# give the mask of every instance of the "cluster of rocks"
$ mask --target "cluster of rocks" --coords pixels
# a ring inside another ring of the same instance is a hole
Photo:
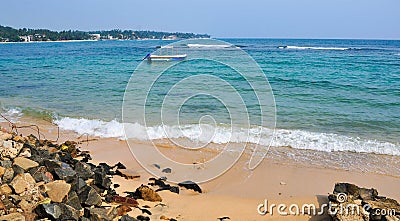
[[[331,205],[335,205],[335,209],[331,209],[330,214],[334,221],[400,221],[400,204],[396,200],[377,195],[378,191],[374,189],[361,188],[353,184],[347,183],[337,183],[334,188],[333,194],[329,195],[328,199],[329,199]]]
[[[134,192],[125,196],[119,196],[115,190],[119,185],[113,184],[110,178],[114,175],[119,175],[129,179],[138,177],[127,172],[125,166],[121,163],[111,166],[104,163],[97,165],[88,162],[91,158],[88,152],[80,151],[75,142],[68,141],[61,144],[57,144],[47,140],[40,140],[32,135],[25,137],[1,131],[0,133],[0,220],[83,220],[92,220],[96,221],[111,220],[131,221],[138,220],[150,220],[151,212],[145,208],[140,208],[137,199],[155,202],[162,202],[161,198],[157,192],[148,186],[142,185]],[[141,210],[142,214],[134,218],[126,214],[136,208]]]

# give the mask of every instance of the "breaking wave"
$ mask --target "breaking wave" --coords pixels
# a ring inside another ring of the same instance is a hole
[[[61,129],[74,131],[80,134],[90,134],[88,135],[108,138],[113,137],[121,139],[125,139],[124,127],[132,136],[127,139],[145,140],[152,139],[179,138],[184,138],[199,142],[208,142],[211,137],[211,142],[217,144],[224,144],[229,142],[240,143],[246,142],[268,146],[270,141],[269,139],[259,139],[259,132],[267,134],[272,133],[271,129],[256,127],[250,129],[240,128],[232,128],[223,125],[215,126],[208,125],[158,126],[146,127],[137,123],[131,124],[124,124],[114,120],[108,122],[100,120],[91,120],[82,118],[78,119],[68,117],[64,117],[54,121]],[[272,143],[272,146],[286,146],[297,149],[304,149],[329,152],[338,151],[344,151],[364,153],[371,153],[400,156],[400,144],[396,144],[388,142],[375,140],[370,140],[329,133],[310,132],[301,130],[295,130],[277,129],[275,132],[275,138]],[[213,133],[212,136],[208,134],[203,134],[202,131],[209,133]]]

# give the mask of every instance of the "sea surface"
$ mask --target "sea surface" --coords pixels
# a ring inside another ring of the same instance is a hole
[[[274,147],[284,146],[290,149],[309,151],[318,151],[308,155],[315,157],[317,152],[331,152],[369,154],[389,156],[400,156],[400,41],[390,40],[320,40],[298,39],[221,39],[246,52],[256,61],[267,77],[273,91],[276,105],[276,135],[273,143]],[[148,40],[135,41],[61,42],[0,44],[0,97],[1,113],[15,121],[24,116],[46,119],[60,126],[60,128],[102,137],[124,138],[121,112],[125,89],[132,74],[145,55],[154,51],[160,46],[164,46],[174,41]],[[187,102],[183,108],[181,125],[162,125],[168,128],[168,135],[160,129],[161,125],[156,115],[150,120],[147,128],[139,123],[131,125],[137,131],[135,139],[162,139],[168,136],[185,137],[194,140],[201,131],[196,125],[202,115],[215,115],[217,120],[212,126],[215,133],[211,141],[218,144],[229,142],[245,142],[249,140],[241,125],[233,125],[237,133],[225,129],[230,119],[225,117],[226,108],[217,100],[199,96]],[[227,73],[222,65],[214,64],[206,70],[198,66],[202,64],[186,62],[181,64],[185,73],[169,71],[170,77],[164,77],[161,82],[165,87],[174,85],[179,79],[206,73],[224,73],[224,79],[246,94],[244,79]],[[154,115],[159,112],[164,87],[159,87],[158,94],[148,105],[149,110],[153,110]],[[257,117],[257,111],[249,108],[250,118]],[[220,47],[207,47],[207,50],[225,50]],[[247,101],[252,104],[252,96],[246,96]],[[196,48],[202,45],[191,45]]]

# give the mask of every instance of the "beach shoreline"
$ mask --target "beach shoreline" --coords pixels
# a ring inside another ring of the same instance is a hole
[[[222,175],[210,181],[199,184],[205,193],[199,194],[189,190],[182,191],[179,195],[166,191],[161,191],[160,195],[163,199],[163,203],[167,206],[157,210],[151,217],[159,219],[161,215],[178,218],[182,220],[215,220],[219,217],[228,216],[233,220],[293,220],[292,216],[268,215],[261,216],[257,211],[257,206],[267,200],[271,203],[296,204],[302,205],[311,203],[319,206],[328,201],[327,194],[332,193],[335,183],[342,182],[353,183],[362,187],[378,189],[380,195],[400,200],[400,193],[396,190],[400,183],[400,178],[386,175],[325,168],[308,167],[291,162],[278,162],[266,159],[253,171],[245,169],[249,158],[244,154],[233,167]],[[80,146],[82,150],[89,150],[94,163],[105,162],[112,165],[121,161],[129,170],[137,172],[140,178],[132,180],[127,180],[115,176],[112,180],[122,186],[116,190],[120,195],[125,191],[133,191],[142,184],[147,182],[151,175],[137,162],[125,141],[113,138],[104,138],[80,136],[73,132],[61,130],[58,142],[69,140],[78,140],[82,141]],[[57,140],[58,134],[57,127],[47,121],[25,119],[15,124],[20,126],[34,124],[39,126],[42,139]],[[185,153],[178,151],[173,147],[161,147],[162,151],[172,152],[177,159],[185,159]],[[324,216],[314,216],[306,215],[296,216],[296,220],[318,220],[329,217],[325,214]],[[38,134],[33,128],[21,128],[17,131],[23,135]],[[136,142],[134,148],[148,148],[151,143],[147,142]],[[0,126],[10,130],[9,123],[1,122]],[[164,169],[170,165],[159,165]],[[131,211],[132,215],[137,215],[137,211]]]

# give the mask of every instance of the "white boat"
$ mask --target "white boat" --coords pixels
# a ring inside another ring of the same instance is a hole
[[[186,59],[187,55],[188,54],[174,54],[174,50],[173,46],[164,46],[162,47],[161,47],[158,54],[147,54],[143,59],[143,60],[147,59],[149,61],[178,61]],[[162,53],[165,52],[165,54]]]

